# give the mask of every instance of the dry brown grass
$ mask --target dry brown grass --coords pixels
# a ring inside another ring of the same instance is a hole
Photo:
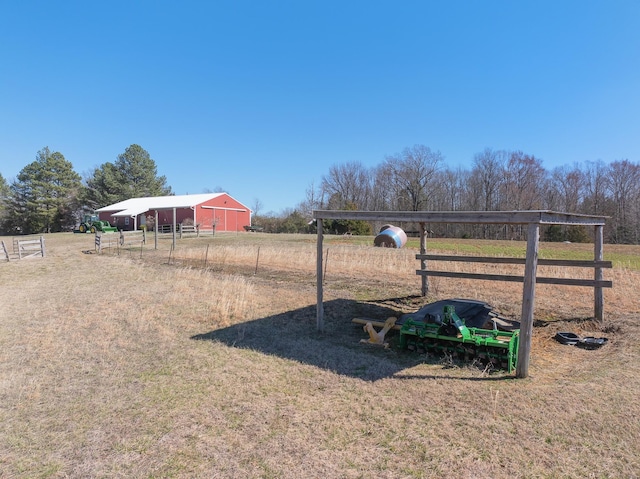
[[[315,237],[234,235],[182,240],[169,263],[168,242],[164,239],[158,252],[146,245],[141,258],[139,249],[112,251],[102,255],[82,253],[93,249],[92,236],[54,235],[47,237],[48,258],[0,265],[0,478],[62,477],[383,478],[457,477],[463,478],[552,477],[632,478],[640,476],[639,332],[638,271],[619,268],[604,273],[615,285],[605,293],[607,324],[593,324],[591,291],[538,285],[530,379],[518,380],[469,366],[358,344],[364,333],[349,320],[358,315],[382,317],[421,306],[415,249],[387,250],[327,240],[328,255],[325,302],[327,333],[315,332]],[[501,314],[519,316],[521,285],[441,279],[431,281],[432,298],[469,297],[491,302]],[[559,330],[609,336],[610,342],[600,350],[587,351],[558,344],[551,338]],[[548,276],[567,273],[548,270]]]

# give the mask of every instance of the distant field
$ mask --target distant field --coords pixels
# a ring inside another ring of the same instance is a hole
[[[434,239],[428,238],[427,249],[445,254],[464,254],[481,256],[526,257],[526,241],[505,241],[436,238]],[[540,242],[540,258],[551,259],[593,259],[594,253],[594,245],[590,243],[558,243]],[[615,266],[640,271],[640,245],[617,245],[605,244],[604,249],[604,259],[613,262]],[[367,245],[373,244],[373,237],[352,237],[347,240],[340,237],[334,237],[334,242]],[[409,238],[406,245],[407,248],[419,250],[419,240],[415,238]]]
[[[637,294],[640,277],[640,246],[605,245],[605,258],[614,262],[614,269],[604,271],[615,287],[605,291],[605,324],[593,322],[593,293],[588,288],[537,286],[530,377],[521,381],[474,365],[358,343],[367,334],[350,322],[356,316],[383,318],[414,310],[429,301],[457,296],[488,301],[502,315],[519,318],[522,284],[431,278],[429,298],[420,298],[416,239],[400,250],[372,248],[373,238],[325,237],[325,333],[316,332],[316,235],[277,235],[241,233],[181,239],[173,252],[169,238],[161,238],[155,251],[152,235],[146,244],[117,249],[115,240],[100,256],[94,252],[93,235],[47,234],[48,257],[0,264],[0,478],[114,477],[239,478],[512,478],[631,478],[640,476],[640,402],[640,304]],[[429,252],[483,256],[524,256],[526,243],[428,239]],[[593,259],[593,245],[541,243],[541,258]],[[558,330],[609,338],[608,344],[595,352],[561,345],[552,339]],[[443,262],[438,268],[496,272],[495,266]],[[589,276],[590,272],[541,267],[541,275]],[[505,272],[518,273],[519,266],[509,265]]]

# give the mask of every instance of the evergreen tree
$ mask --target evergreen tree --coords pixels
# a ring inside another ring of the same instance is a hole
[[[95,169],[91,177],[86,180],[85,202],[93,208],[98,208],[131,198],[153,196],[171,195],[171,187],[167,185],[165,176],[157,176],[157,167],[154,160],[150,157],[149,153],[137,144],[132,144],[120,155],[114,163],[108,162]]]
[[[564,241],[566,235],[564,233],[561,225],[549,225],[546,229],[544,236],[544,241],[551,242],[560,242]]]
[[[327,223],[327,230],[339,234],[368,235],[372,234],[372,230],[371,226],[368,222],[360,220],[349,220],[344,219],[340,220],[332,220]],[[344,209],[353,211],[357,210],[356,204],[347,202]]]
[[[36,154],[36,160],[23,168],[9,188],[7,200],[7,212],[5,224],[10,231],[28,234],[33,233],[62,231],[71,228],[75,222],[74,213],[77,207],[77,197],[81,189],[81,178],[73,169],[72,164],[66,160],[60,152],[51,152],[47,146]]]
[[[4,232],[4,225],[6,217],[7,209],[6,205],[7,205],[8,196],[9,192],[9,186],[2,174],[0,172],[0,232]]]

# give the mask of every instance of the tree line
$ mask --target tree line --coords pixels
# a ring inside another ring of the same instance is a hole
[[[133,144],[117,157],[116,162],[107,162],[95,168],[83,179],[74,169],[72,163],[66,160],[61,152],[53,152],[47,147],[37,152],[36,159],[21,170],[15,179],[9,184],[0,173],[0,230],[5,234],[17,234],[48,233],[72,230],[84,213],[91,212],[98,208],[134,197],[155,196],[171,194],[171,188],[167,185],[165,176],[158,176],[156,164],[147,151],[138,145]]]
[[[269,232],[313,232],[312,210],[317,209],[353,209],[373,211],[485,211],[548,210],[609,217],[605,227],[605,242],[640,244],[640,164],[624,159],[607,164],[601,161],[592,161],[546,170],[538,157],[518,151],[486,149],[474,155],[470,168],[450,168],[441,153],[423,145],[414,145],[388,157],[372,168],[355,161],[332,165],[318,184],[312,183],[307,189],[305,199],[296,206],[278,214],[260,215],[261,202],[257,199],[253,208],[254,222]],[[52,152],[47,146],[38,152],[34,161],[23,168],[10,184],[0,175],[0,228],[4,234],[23,234],[71,230],[83,213],[133,197],[172,195],[165,176],[158,176],[156,163],[142,147],[133,143],[113,162],[105,162],[82,179],[60,152]],[[518,226],[490,225],[436,225],[429,225],[430,233],[437,236],[495,239],[523,239],[524,231]],[[543,231],[543,239],[549,241],[590,241],[591,232],[581,227],[551,226]],[[335,221],[327,225],[329,230],[339,233],[372,234],[372,225],[361,222]]]
[[[388,157],[370,169],[358,162],[349,162],[332,166],[318,185],[311,185],[307,191],[307,198],[298,206],[298,210],[308,213],[314,209],[355,209],[373,211],[485,211],[548,210],[589,215],[608,216],[605,231],[605,240],[610,243],[640,244],[640,164],[625,159],[606,164],[601,161],[592,161],[546,170],[539,158],[521,151],[498,150],[487,148],[475,155],[470,168],[449,168],[441,153],[423,145],[415,145]],[[521,227],[498,225],[435,225],[429,225],[430,232],[436,236],[481,238],[486,239],[522,239],[525,233]],[[544,229],[544,240],[582,242],[591,240],[592,231],[579,227],[552,226]]]

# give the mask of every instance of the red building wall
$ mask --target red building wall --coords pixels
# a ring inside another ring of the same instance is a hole
[[[215,223],[216,231],[244,231],[244,225],[250,225],[250,209],[225,193],[210,200],[197,205],[193,208],[176,208],[176,223],[180,224],[187,219],[191,220],[203,230],[212,230]],[[113,217],[111,212],[100,212],[100,219],[108,221],[120,230],[131,230],[135,227],[133,218]],[[173,209],[162,209],[157,211],[158,215],[158,225],[173,225]],[[138,228],[145,223],[141,216],[147,216],[155,217],[156,211],[152,210],[138,216],[137,223]]]
[[[250,212],[248,208],[231,197],[225,194],[203,203],[196,206],[196,223],[199,223],[201,228],[210,231],[215,223],[216,231],[244,231],[244,225],[250,225]]]

